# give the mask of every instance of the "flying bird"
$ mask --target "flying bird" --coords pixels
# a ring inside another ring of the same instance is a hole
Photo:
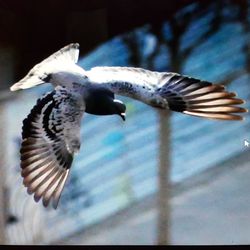
[[[220,120],[243,120],[240,114],[248,111],[238,105],[244,103],[243,99],[236,98],[236,94],[225,91],[224,86],[170,72],[158,72],[146,70],[141,68],[125,67],[95,67],[88,71],[77,65],[79,53],[79,44],[72,43],[53,54],[32,68],[25,77],[11,87],[11,91],[30,88],[40,84],[49,83],[53,84],[54,90],[41,97],[23,122],[22,133],[22,140],[20,152],[21,156],[21,176],[29,194],[34,194],[34,201],[42,200],[45,207],[52,203],[53,208],[57,208],[60,197],[66,181],[68,177],[74,156],[80,149],[80,128],[81,120],[85,112],[96,115],[108,115],[117,114],[125,121],[126,106],[123,102],[115,98],[115,94],[127,96],[159,109],[168,109],[189,115]]]

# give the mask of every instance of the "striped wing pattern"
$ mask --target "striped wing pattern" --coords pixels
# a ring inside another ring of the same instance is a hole
[[[231,93],[226,91],[224,85],[217,85],[212,83],[189,77],[176,74],[167,74],[162,77],[160,84],[161,87],[156,90],[162,97],[167,99],[168,105],[171,110],[184,113],[190,115],[208,118],[212,119],[227,120],[242,120],[242,116],[233,113],[243,113],[248,111],[246,109],[238,106],[237,105],[245,103],[242,99],[236,98],[236,93]]]
[[[21,153],[21,163],[23,182],[26,187],[29,194],[34,194],[35,201],[39,201],[42,197],[43,206],[47,207],[51,201],[54,208],[57,207],[61,194],[69,173],[75,151],[80,148],[74,148],[75,144],[70,145],[71,141],[81,140],[78,138],[67,138],[68,126],[73,130],[76,126],[76,136],[80,130],[80,120],[82,113],[78,111],[74,115],[74,112],[70,112],[76,117],[65,117],[65,110],[77,109],[77,107],[71,107],[69,103],[73,102],[70,100],[71,96],[64,90],[59,88],[45,95],[44,97],[38,100],[28,116],[23,122],[22,141],[20,153]]]

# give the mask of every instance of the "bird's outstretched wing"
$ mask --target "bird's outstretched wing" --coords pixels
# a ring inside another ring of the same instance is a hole
[[[17,90],[30,88],[34,86],[48,82],[49,82],[50,78],[50,74],[65,67],[65,65],[77,63],[79,54],[79,44],[77,43],[73,43],[64,47],[47,58],[45,59],[40,63],[35,65],[28,73],[25,77],[18,82],[12,85],[10,89],[11,91],[15,91]]]
[[[146,70],[140,68],[124,67],[96,67],[86,72],[86,73],[90,81],[106,87],[115,93],[133,98],[155,107],[163,108],[168,108],[171,110],[184,113],[190,115],[213,119],[226,120],[243,120],[242,116],[235,114],[247,112],[247,109],[237,106],[244,103],[243,99],[235,98],[236,94],[227,92],[224,86],[213,84],[209,82],[169,72],[170,73],[163,73]]]
[[[62,87],[56,87],[56,89],[38,100],[28,116],[23,122],[22,138],[22,142],[20,151],[21,155],[21,163],[23,182],[30,194],[34,193],[34,198],[36,202],[42,198],[44,206],[48,206],[51,200],[54,208],[57,207],[62,191],[68,176],[73,159],[74,154],[80,149],[80,123],[85,107],[80,95],[69,91]]]

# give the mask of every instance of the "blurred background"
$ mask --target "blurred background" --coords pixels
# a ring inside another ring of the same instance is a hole
[[[61,1],[57,0],[29,1],[0,0],[0,188],[0,244],[188,244],[250,244],[250,147],[246,146],[250,139],[250,116],[246,113],[244,122],[212,121],[171,112],[167,117],[161,116],[156,110],[142,103],[121,97],[127,106],[127,119],[125,123],[118,117],[113,116],[99,117],[86,114],[82,126],[82,145],[80,154],[75,157],[70,177],[62,196],[57,210],[46,209],[26,193],[20,174],[19,156],[22,122],[41,95],[51,89],[50,85],[10,94],[9,87],[25,75],[32,66],[67,44],[73,42],[80,42],[80,54],[79,65],[86,69],[96,66],[133,66],[160,71],[173,71],[216,83],[224,84],[246,102],[243,106],[250,109],[250,1],[244,0],[199,1],[183,0],[174,1],[108,0]]]

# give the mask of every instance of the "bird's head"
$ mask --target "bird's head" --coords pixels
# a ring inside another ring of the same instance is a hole
[[[126,106],[122,101],[115,99],[113,100],[114,106],[113,105],[114,109],[114,113],[119,115],[123,120],[124,122],[126,119]]]
[[[88,113],[96,115],[112,115],[116,114],[118,115],[125,121],[126,116],[125,111],[126,111],[126,107],[124,103],[122,101],[115,99],[114,94],[114,93],[107,89],[99,86],[100,85],[96,85],[92,84],[92,85],[86,88],[85,87],[84,96],[84,100],[86,104],[86,108],[85,112]]]

